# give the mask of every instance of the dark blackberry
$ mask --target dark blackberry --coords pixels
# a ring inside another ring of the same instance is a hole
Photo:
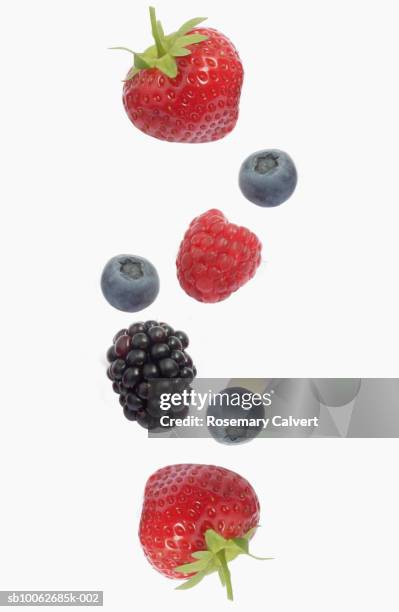
[[[120,336],[128,334],[128,330],[127,329],[123,329],[119,331],[115,334],[115,335],[113,339],[113,343],[115,344],[117,340]]]
[[[145,429],[162,431],[160,424],[160,418],[169,412],[160,408],[160,398],[162,394],[180,393],[189,386],[196,373],[191,357],[186,354],[184,350],[189,344],[187,335],[181,331],[175,331],[168,323],[153,321],[133,323],[128,329],[122,329],[115,335],[112,346],[107,350],[107,360],[110,364],[106,372],[113,384],[113,389],[119,396],[119,401],[128,420],[136,421]],[[184,414],[188,412],[188,407],[182,406],[178,412]]]
[[[166,358],[159,361],[159,369],[163,377],[170,378],[174,378],[178,375],[179,371],[179,367],[177,362],[170,358]]]
[[[165,342],[167,338],[167,334],[165,329],[158,325],[152,327],[148,329],[147,334],[150,339],[151,342],[155,344],[156,343],[161,343]]]
[[[150,344],[150,340],[146,333],[142,332],[140,332],[135,334],[132,338],[131,343],[132,348],[137,349],[143,350],[147,350]]]
[[[121,390],[120,384],[119,383],[115,381],[112,386],[114,392],[118,394],[120,394]]]
[[[160,324],[156,321],[150,320],[146,322],[145,322],[144,326],[146,331],[147,331],[153,327],[156,326],[157,326]]]
[[[188,379],[191,381],[194,379],[194,374],[192,369],[187,367],[184,367],[180,369],[180,371],[179,375],[181,378]]]
[[[113,380],[120,380],[122,377],[123,373],[126,368],[126,364],[124,360],[118,358],[118,359],[114,361],[110,367],[110,372],[113,377]]]
[[[106,354],[107,361],[110,363],[111,363],[117,359],[117,356],[115,352],[115,348],[113,344],[108,350]]]
[[[155,345],[151,347],[151,351],[150,352],[151,356],[154,361],[158,361],[162,359],[166,358],[170,356],[170,348],[167,344],[163,343],[156,343]]]
[[[130,366],[143,366],[147,359],[147,355],[146,351],[139,349],[134,349],[128,353],[126,357],[126,363]]]
[[[186,356],[183,351],[179,350],[174,350],[170,355],[170,356],[179,366],[183,366],[186,365]]]
[[[135,366],[136,367],[131,367],[126,369],[122,377],[122,385],[130,389],[134,387],[140,380],[142,376],[142,373],[139,367]]]
[[[128,420],[132,421],[136,421],[137,419],[137,411],[133,410],[130,409],[128,405],[124,405],[123,407],[123,411],[124,415]]]
[[[180,340],[180,339],[175,336],[171,336],[167,338],[167,343],[171,350],[182,350],[183,348],[183,346]]]
[[[132,336],[136,334],[137,333],[146,331],[145,325],[143,322],[139,322],[131,325],[128,330],[129,335]]]
[[[175,337],[177,337],[181,342],[184,349],[188,347],[189,343],[189,339],[186,333],[182,331],[178,330],[180,331],[175,331]]]
[[[124,359],[126,356],[130,350],[132,343],[132,337],[126,334],[119,337],[115,343],[114,348],[117,357]]]
[[[146,380],[155,379],[159,378],[160,374],[158,368],[154,363],[150,362],[143,365],[143,378]]]
[[[168,337],[172,335],[174,335],[174,329],[169,325],[167,323],[161,322],[160,325],[162,327],[165,329],[167,336]]]

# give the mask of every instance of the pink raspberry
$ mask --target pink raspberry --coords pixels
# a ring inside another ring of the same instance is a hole
[[[224,300],[253,277],[261,261],[261,252],[262,246],[257,236],[246,228],[229,223],[221,211],[212,209],[194,219],[191,223],[180,246],[176,262],[177,274],[180,284],[187,294],[199,301],[210,303]]]

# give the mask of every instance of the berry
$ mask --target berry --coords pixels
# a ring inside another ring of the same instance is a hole
[[[186,356],[182,350],[174,350],[170,355],[171,358],[180,366],[185,366],[186,364]]]
[[[145,332],[146,330],[145,324],[141,322],[137,323],[135,323],[130,326],[128,331],[127,333],[132,336],[134,336],[136,333]]]
[[[120,380],[126,367],[125,361],[121,359],[116,359],[112,364],[110,368],[110,372],[113,378],[113,380]]]
[[[130,366],[140,366],[144,364],[146,360],[147,356],[146,352],[144,350],[138,349],[134,349],[128,353],[126,359],[126,363]]]
[[[202,302],[216,302],[224,300],[253,277],[261,261],[261,252],[262,246],[256,235],[245,228],[229,223],[221,211],[212,209],[194,219],[185,234],[178,253],[176,262],[178,279],[182,288],[192,297]]]
[[[187,367],[183,367],[180,371],[180,377],[185,379],[189,379],[191,382],[194,378],[194,374],[192,369]]]
[[[277,149],[267,149],[255,153],[249,156],[242,164],[239,175],[239,185],[242,192],[245,197],[256,205],[263,207],[274,207],[279,205],[286,201],[292,194],[296,188],[297,180],[297,173],[295,165],[290,156],[286,153]]]
[[[146,350],[150,344],[150,340],[146,333],[142,332],[140,332],[133,335],[131,344],[134,349]]]
[[[166,358],[170,356],[170,348],[167,344],[163,343],[156,343],[151,349],[151,356],[154,361],[158,361],[162,359]]]
[[[158,325],[150,328],[147,332],[148,337],[149,337],[151,342],[155,343],[159,343],[163,342],[167,339],[167,335],[166,330],[162,327]]]
[[[248,554],[248,543],[255,532],[259,522],[260,506],[256,493],[248,481],[241,476],[225,468],[208,465],[184,464],[164,467],[153,474],[146,483],[139,532],[140,541],[147,558],[154,568],[167,577],[177,579],[190,578],[178,588],[185,589],[195,585],[206,575],[213,572],[218,572],[226,588],[229,599],[233,598],[228,562],[240,554]]]
[[[122,385],[127,388],[134,388],[136,384],[140,381],[141,376],[141,372],[139,368],[137,367],[130,367],[125,370],[123,375],[122,378]]]
[[[128,329],[121,330],[114,337],[114,344],[107,350],[107,359],[109,363],[107,375],[112,382],[113,391],[119,395],[119,401],[123,408],[125,416],[130,420],[135,421],[147,429],[153,430],[158,428],[160,424],[160,416],[167,415],[168,411],[161,411],[159,407],[161,393],[167,393],[182,392],[188,388],[195,375],[193,367],[188,369],[187,364],[193,364],[190,356],[185,352],[182,341],[186,347],[189,343],[187,334],[180,331],[176,332],[168,324],[155,321],[147,321],[132,324]],[[185,416],[188,412],[188,407],[183,404],[179,409],[179,416]],[[175,332],[179,337],[168,335]],[[172,407],[169,412],[173,413]]]
[[[150,329],[155,326],[157,326],[160,324],[156,321],[150,320],[144,323],[145,332],[146,331]]]
[[[108,362],[111,363],[115,360],[117,359],[117,354],[116,356],[114,345],[112,345],[108,350],[106,356]]]
[[[103,271],[101,279],[101,287],[105,298],[113,307],[126,312],[136,312],[142,310],[152,304],[159,292],[159,279],[158,274],[154,266],[147,260],[139,256],[127,255],[119,255],[109,260]]]
[[[166,358],[159,361],[159,368],[162,376],[169,378],[176,378],[179,373],[179,367],[177,363],[173,359],[169,358]]]
[[[207,411],[207,417],[215,417],[215,419],[232,420],[243,420],[249,422],[238,426],[234,424],[221,425],[217,424],[208,424],[208,429],[214,439],[223,444],[237,444],[249,441],[259,435],[263,428],[262,423],[255,425],[249,425],[251,419],[261,419],[265,418],[265,410],[264,405],[257,400],[251,403],[253,393],[247,389],[240,387],[231,387],[220,391],[214,404],[208,406]]]
[[[184,349],[188,347],[189,343],[189,339],[186,333],[182,331],[178,330],[179,331],[175,331],[174,336],[178,338],[180,341]]]
[[[167,336],[168,337],[174,334],[174,329],[169,325],[165,323],[161,322],[160,325],[165,329]]]
[[[175,336],[169,336],[167,340],[167,343],[171,350],[182,350],[183,348],[182,344],[180,340],[180,339]]]
[[[157,366],[153,363],[145,363],[143,367],[143,377],[145,380],[149,380],[159,378],[160,374],[160,373]]]
[[[115,335],[113,339],[113,343],[116,343],[117,339],[121,336],[123,335],[127,335],[128,334],[128,330],[126,329],[120,329]]]
[[[152,29],[155,45],[143,53],[134,55],[134,65],[128,73],[123,89],[123,104],[129,118],[138,129],[151,136],[165,141],[198,143],[214,141],[222,138],[232,131],[236,124],[239,112],[239,104],[243,79],[243,67],[237,51],[229,39],[215,29],[201,27],[196,28],[204,19],[198,18],[188,21],[174,34],[165,37],[160,23],[155,17],[155,10],[151,8],[150,13]]]
[[[124,358],[128,353],[132,344],[132,337],[127,334],[125,335],[119,336],[114,346],[115,353],[117,357]]]

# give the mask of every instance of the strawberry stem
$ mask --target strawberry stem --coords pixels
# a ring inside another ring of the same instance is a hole
[[[158,28],[158,24],[156,18],[156,12],[154,7],[149,7],[149,9],[151,24],[152,34],[156,45],[157,53],[158,58],[161,58],[166,52],[162,44],[161,39],[160,33]]]
[[[170,78],[176,78],[178,71],[177,58],[192,54],[190,47],[208,39],[208,35],[197,33],[196,26],[203,22],[206,18],[198,17],[185,22],[175,33],[165,35],[160,21],[157,21],[155,7],[149,7],[152,34],[155,44],[147,49],[142,53],[137,53],[125,47],[111,47],[114,49],[126,50],[133,55],[134,61],[133,65],[129,71],[126,80],[130,80],[141,71],[155,68]]]
[[[205,576],[215,572],[219,574],[222,586],[226,588],[227,596],[231,602],[233,599],[233,591],[230,571],[228,563],[233,560],[238,556],[243,554],[252,556],[249,552],[249,541],[252,537],[256,528],[252,528],[243,537],[239,538],[226,539],[212,529],[208,529],[204,534],[207,550],[193,552],[192,556],[195,561],[176,567],[175,571],[185,574],[192,574],[190,578],[176,589],[183,590],[189,589],[197,585]],[[270,558],[258,558],[260,560],[269,560]]]

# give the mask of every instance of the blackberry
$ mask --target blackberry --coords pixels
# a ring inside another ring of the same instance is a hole
[[[114,392],[119,395],[119,400],[126,418],[149,430],[160,429],[160,418],[165,415],[173,416],[177,412],[182,415],[188,414],[188,407],[182,405],[178,410],[173,406],[168,410],[161,410],[160,405],[160,395],[167,393],[180,393],[189,388],[196,375],[196,370],[191,357],[186,351],[190,340],[185,332],[177,331],[166,322],[149,321],[132,323],[129,328],[122,329],[114,336],[113,343],[106,353],[108,363],[107,376],[111,379]]]

